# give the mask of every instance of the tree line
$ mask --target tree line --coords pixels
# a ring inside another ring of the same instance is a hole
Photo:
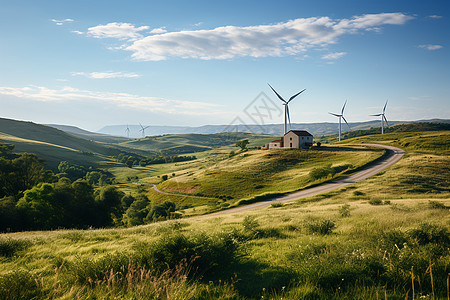
[[[132,153],[127,153],[123,152],[114,158],[118,161],[125,164],[129,167],[138,166],[145,166],[153,164],[160,164],[178,162],[184,161],[195,160],[197,156],[188,156],[166,155],[153,155],[145,157]]]
[[[0,232],[28,230],[47,230],[61,228],[76,228],[103,227],[127,225],[129,226],[151,222],[158,220],[177,217],[175,204],[171,202],[153,203],[143,194],[135,198],[120,191],[109,183],[115,180],[108,177],[107,173],[101,170],[87,169],[81,166],[73,165],[67,162],[61,162],[58,169],[61,173],[55,174],[51,171],[45,169],[44,161],[38,158],[35,154],[25,153],[13,153],[14,145],[6,144],[0,144]]]

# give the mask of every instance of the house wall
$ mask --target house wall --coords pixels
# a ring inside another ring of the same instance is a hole
[[[292,132],[288,132],[284,137],[284,148],[303,148],[307,146],[304,144],[311,144],[312,146],[313,141],[313,137],[311,136],[298,136],[294,133]]]
[[[282,148],[282,146],[280,142],[271,142],[270,144],[269,142],[269,147],[267,148],[272,149],[277,149]]]
[[[288,132],[284,137],[284,148],[299,148],[299,136],[292,132]]]

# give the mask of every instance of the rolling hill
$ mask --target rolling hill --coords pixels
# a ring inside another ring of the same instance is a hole
[[[117,155],[121,152],[119,149],[84,139],[67,133],[55,128],[30,122],[26,122],[8,119],[0,118],[0,141],[13,144],[15,145],[15,151],[20,152],[36,153],[40,158],[44,159],[49,167],[55,171],[60,161],[66,160],[80,165],[89,166],[97,166],[101,164],[113,163],[106,157]]]

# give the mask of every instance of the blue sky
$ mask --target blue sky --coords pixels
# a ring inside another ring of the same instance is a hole
[[[291,122],[337,122],[328,112],[339,112],[344,102],[348,100],[345,115],[349,122],[371,120],[370,114],[379,113],[388,98],[387,120],[411,120],[450,117],[449,1],[142,1],[0,1],[0,117],[77,126],[95,131],[108,124],[185,125],[228,124],[238,116],[245,123],[255,123],[244,110],[263,91],[281,109],[281,103],[269,89],[268,82],[286,99],[301,90],[307,89],[290,104]],[[265,123],[283,123],[282,116],[277,113],[265,119]]]

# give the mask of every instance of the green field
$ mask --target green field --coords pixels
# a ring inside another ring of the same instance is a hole
[[[297,189],[312,183],[308,175],[313,168],[350,164],[357,167],[380,155],[380,151],[368,151],[351,143],[375,142],[397,146],[405,150],[406,154],[399,162],[373,177],[345,188],[286,204],[275,204],[265,209],[213,217],[206,215],[127,228],[8,233],[0,235],[0,299],[267,299],[398,299],[447,299],[450,267],[450,185],[449,131],[397,133],[359,137],[344,141],[349,145],[325,146],[322,150],[288,151],[252,150],[230,157],[225,154],[206,155],[194,161],[129,169],[120,167],[110,169],[124,181],[131,171],[141,182],[158,183],[160,174],[168,174],[170,178],[158,187],[179,195],[162,195],[150,190],[150,186],[137,187],[128,181],[120,185],[131,194],[141,188],[151,198],[171,201],[177,197],[185,198],[184,203],[198,201],[197,211],[188,213],[197,214],[212,203],[206,198],[195,198],[184,195],[201,193],[205,196],[233,196],[219,203],[252,197],[260,193],[285,192]]]

